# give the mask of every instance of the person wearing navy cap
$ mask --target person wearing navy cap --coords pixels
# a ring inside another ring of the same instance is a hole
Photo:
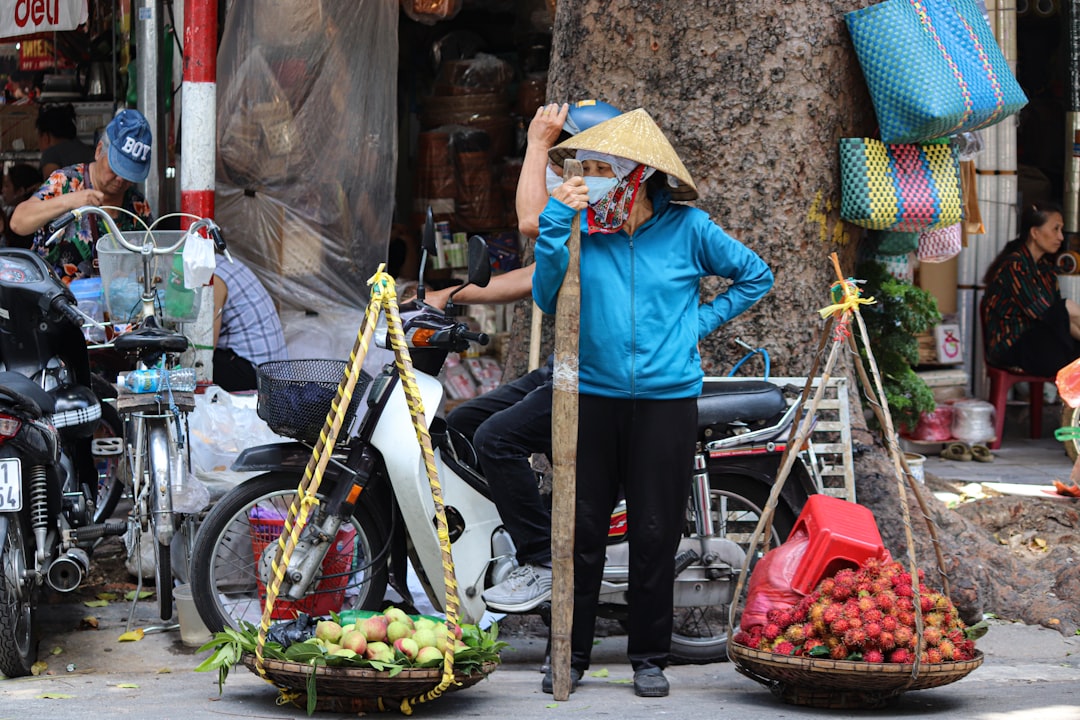
[[[70,225],[59,243],[50,249],[43,246],[48,239],[44,226],[64,213],[85,205],[119,207],[129,212],[111,211],[119,229],[125,231],[140,229],[139,220],[148,224],[153,220],[147,199],[133,186],[147,179],[151,166],[152,132],[144,116],[135,109],[124,109],[119,112],[108,125],[96,147],[93,161],[65,167],[53,172],[33,195],[15,207],[10,220],[11,229],[21,235],[34,234],[33,248],[48,261],[64,281],[97,274],[95,245],[98,238],[108,232],[100,218],[88,217]]]

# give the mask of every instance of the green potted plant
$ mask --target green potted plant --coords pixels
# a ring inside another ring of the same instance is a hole
[[[857,277],[865,281],[862,290],[863,297],[874,297],[876,303],[861,306],[861,313],[867,329],[873,354],[879,370],[893,425],[898,432],[913,430],[917,424],[921,413],[934,411],[936,404],[932,391],[913,369],[919,359],[919,344],[916,336],[929,330],[942,320],[934,296],[924,290],[890,275],[881,263],[866,260],[857,267]],[[876,418],[870,416],[872,426],[877,427]],[[859,350],[866,360],[865,347]]]

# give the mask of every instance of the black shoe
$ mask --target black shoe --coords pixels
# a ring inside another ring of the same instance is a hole
[[[549,694],[553,694],[553,678],[551,670],[549,668],[545,673],[542,682],[542,692]],[[570,693],[573,693],[581,681],[582,676],[582,672],[576,668],[570,667],[570,678],[571,680]]]
[[[633,681],[635,694],[640,697],[666,697],[669,693],[669,684],[661,669],[656,667],[648,667],[635,672]]]

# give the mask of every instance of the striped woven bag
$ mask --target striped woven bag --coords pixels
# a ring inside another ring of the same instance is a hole
[[[885,230],[901,232],[919,232],[946,227],[962,221],[962,209],[958,149],[952,143],[906,144],[887,145],[873,138],[841,138],[840,144],[841,186],[841,219],[872,230]]]
[[[880,128],[880,137],[887,143],[921,142],[990,126],[1019,111],[1028,101],[1007,63],[982,12],[973,0],[887,0],[844,15],[865,78]]]

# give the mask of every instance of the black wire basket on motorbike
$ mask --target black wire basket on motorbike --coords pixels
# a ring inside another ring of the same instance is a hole
[[[257,413],[275,433],[309,443],[317,441],[347,366],[346,361],[315,359],[272,361],[260,364],[257,369]],[[361,372],[348,407],[343,427],[349,427],[355,417],[365,391],[372,378],[365,372]]]

